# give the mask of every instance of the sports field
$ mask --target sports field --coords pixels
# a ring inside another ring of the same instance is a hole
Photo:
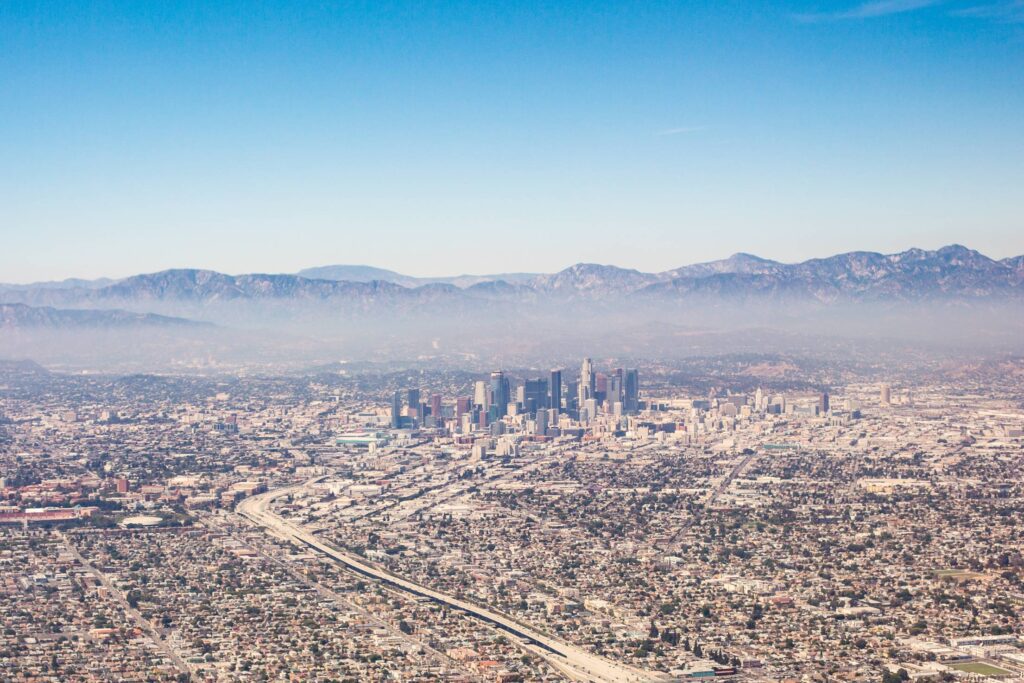
[[[973,673],[988,676],[996,676],[1009,675],[1011,672],[995,666],[981,662],[966,662],[968,663],[953,664],[949,667],[967,673]]]

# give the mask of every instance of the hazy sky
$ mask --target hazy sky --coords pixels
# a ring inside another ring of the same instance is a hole
[[[657,271],[743,251],[789,261],[854,249],[889,251],[959,242],[999,258],[1024,252],[1024,0],[881,0],[867,4],[709,0],[705,2],[386,2],[1,2],[0,13],[0,282],[126,274],[175,267],[206,267],[228,272],[284,272],[327,263],[367,263],[418,275],[556,269],[584,260]]]

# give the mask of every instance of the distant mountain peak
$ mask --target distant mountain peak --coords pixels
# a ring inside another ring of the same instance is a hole
[[[756,255],[745,252],[736,252],[726,259],[726,261],[741,262],[776,263],[776,262]]]

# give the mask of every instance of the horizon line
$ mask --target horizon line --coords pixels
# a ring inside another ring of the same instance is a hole
[[[795,261],[787,261],[765,257],[747,251],[737,251],[720,258],[691,262],[663,270],[648,270],[615,264],[592,261],[578,261],[553,271],[506,270],[499,273],[464,273],[453,275],[414,275],[389,268],[365,264],[334,263],[307,267],[292,271],[250,270],[235,272],[205,267],[178,266],[149,270],[138,271],[122,276],[102,276],[92,277],[70,276],[60,279],[45,279],[26,282],[0,282],[0,286],[13,287],[26,287],[63,284],[72,281],[91,283],[106,281],[113,284],[133,277],[178,271],[210,272],[231,277],[240,277],[248,275],[295,276],[311,280],[331,280],[327,278],[302,275],[302,271],[334,267],[355,268],[368,268],[390,272],[400,277],[418,280],[447,280],[465,278],[496,278],[500,275],[535,277],[557,274],[578,266],[589,266],[608,267],[650,275],[659,275],[683,268],[720,262],[739,257],[750,257],[772,263],[789,266],[851,254],[871,254],[885,256],[893,256],[913,251],[936,252],[951,248],[959,248],[974,252],[995,262],[1022,257],[1024,254],[1013,254],[1001,257],[994,257],[958,242],[954,242],[931,249],[912,246],[899,251],[889,252],[860,249],[836,252],[825,256],[817,256]],[[389,282],[387,278],[375,278],[365,282],[380,281]]]

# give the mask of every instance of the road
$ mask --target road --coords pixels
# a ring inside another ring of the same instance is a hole
[[[613,683],[626,682],[649,683],[672,680],[664,674],[649,673],[600,657],[581,648],[552,637],[499,612],[435,590],[391,573],[358,556],[326,544],[310,532],[271,512],[269,508],[274,499],[298,492],[314,481],[282,488],[245,499],[235,508],[238,514],[282,537],[287,538],[301,546],[315,550],[341,563],[351,570],[417,596],[424,597],[470,615],[537,647],[533,649],[550,663],[576,681],[590,681],[596,683]]]
[[[720,484],[710,491],[704,505],[705,510],[709,510],[714,506],[721,494],[727,491],[735,479],[745,472],[758,456],[755,452],[744,456],[742,460],[730,470]],[[679,528],[661,549],[667,551],[697,522],[697,517],[693,517]]]
[[[76,547],[65,534],[59,533],[58,535],[69,551],[81,565],[95,577],[108,592],[112,596],[118,601],[125,612],[135,623],[138,627],[149,635],[160,650],[184,673],[191,673],[192,669],[165,640],[159,631],[148,622],[137,609],[131,607],[122,591],[112,584],[107,576],[84,558]]]
[[[460,673],[474,681],[482,680],[479,676],[467,670],[445,654],[431,647],[428,643],[403,632],[395,625],[379,617],[298,570],[294,563],[283,560],[241,535],[230,531],[231,525],[222,524],[216,517],[208,517],[203,522],[205,527],[230,536],[258,554],[262,559],[279,567],[300,582],[314,590],[324,598],[359,613],[371,623],[386,630],[393,636],[414,644],[430,655],[440,664]],[[279,546],[272,546],[279,550]]]

